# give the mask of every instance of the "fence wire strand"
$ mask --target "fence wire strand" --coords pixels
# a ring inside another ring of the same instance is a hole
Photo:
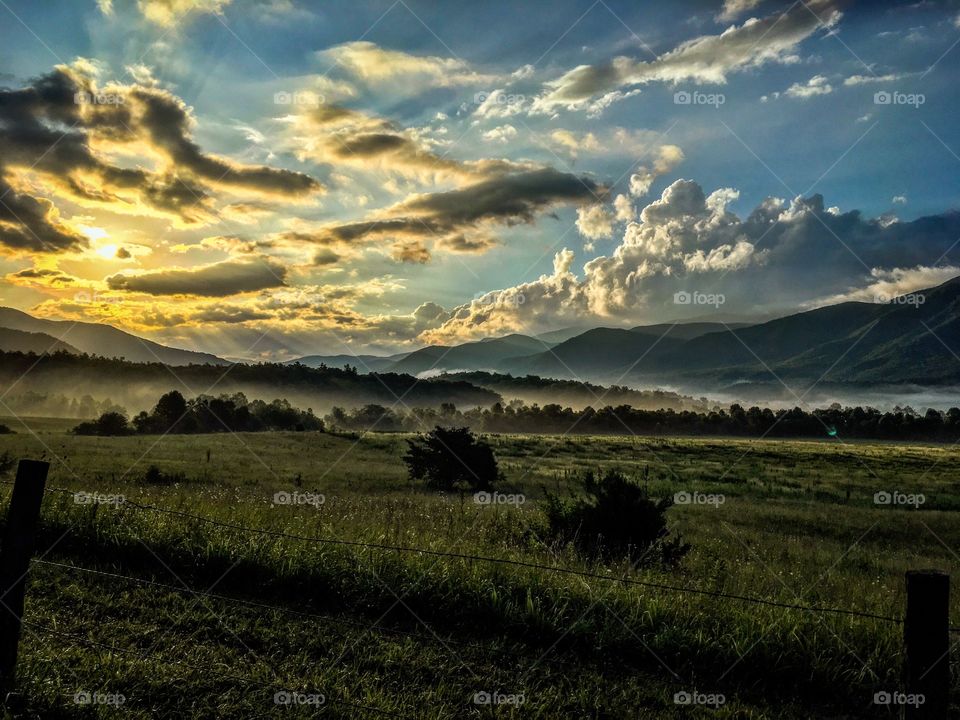
[[[803,612],[851,616],[898,624],[902,624],[904,619],[880,614],[849,609],[798,604],[744,595],[643,580],[622,576],[616,576],[508,558],[502,558],[381,543],[303,535],[265,528],[252,527],[179,510],[138,502],[125,498],[121,506],[184,518],[243,533],[323,544],[410,554],[417,554],[518,567],[602,581],[623,583],[627,585],[680,593],[704,596]],[[76,495],[75,491],[66,488],[48,487],[46,492]]]
[[[283,614],[309,620],[314,620],[340,626],[351,627],[368,632],[391,634],[419,641],[451,645],[515,659],[532,659],[520,653],[509,651],[494,650],[488,646],[435,635],[431,635],[378,625],[372,625],[354,620],[298,610],[268,603],[261,602],[169,584],[143,578],[43,559],[33,559],[31,563],[132,583],[164,590],[182,595],[186,594]],[[551,658],[547,657],[540,660],[560,665],[570,665],[560,658]]]

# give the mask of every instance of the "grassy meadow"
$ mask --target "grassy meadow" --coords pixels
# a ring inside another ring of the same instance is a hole
[[[873,704],[874,692],[900,690],[901,625],[882,620],[802,611],[468,559],[331,544],[237,530],[240,525],[293,534],[500,558],[620,577],[628,568],[595,566],[544,540],[543,492],[570,492],[581,470],[617,467],[647,485],[656,497],[685,493],[704,501],[675,505],[667,515],[693,549],[679,568],[631,571],[633,579],[809,606],[834,607],[898,618],[904,611],[904,571],[917,568],[955,570],[960,559],[960,448],[859,442],[488,435],[505,477],[499,492],[523,496],[523,503],[481,506],[470,496],[432,494],[409,481],[401,459],[407,436],[395,434],[260,433],[187,436],[75,437],[67,432],[76,421],[0,419],[17,433],[0,437],[0,453],[51,461],[49,485],[80,492],[121,495],[130,500],[217,519],[221,526],[118,504],[77,503],[69,493],[49,494],[44,503],[38,554],[28,589],[19,674],[27,717],[175,717],[656,718],[691,717],[733,718],[898,717],[897,710]],[[924,495],[920,507],[875,504],[877,492]],[[62,563],[150,580],[183,591],[81,572],[50,563]],[[722,705],[676,705],[674,695],[683,692],[724,697]],[[275,505],[277,492],[323,495],[315,504]],[[248,605],[192,594],[186,588],[247,601]],[[960,625],[960,593],[953,593],[952,625]],[[497,704],[476,704],[477,693],[496,694]]]

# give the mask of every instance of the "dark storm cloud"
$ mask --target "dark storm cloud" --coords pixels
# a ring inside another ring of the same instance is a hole
[[[296,197],[323,189],[317,181],[304,174],[270,167],[241,165],[203,152],[191,137],[193,119],[180,99],[163,90],[135,85],[95,85],[95,73],[88,64],[80,61],[72,66],[60,66],[19,89],[0,89],[0,218],[0,244],[17,250],[60,251],[85,245],[85,239],[63,224],[49,201],[29,195],[16,186],[17,172],[33,172],[47,191],[82,201],[101,203],[117,211],[137,212],[150,209],[175,216],[188,224],[211,218],[213,199],[209,186],[229,186],[273,196]],[[121,167],[104,160],[90,148],[93,141],[108,145],[145,144],[169,161],[168,167],[154,173],[141,167]]]
[[[130,93],[134,106],[140,105],[141,113],[138,118],[138,127],[147,133],[155,146],[164,150],[179,168],[183,168],[208,181],[262,192],[296,196],[317,190],[321,187],[316,180],[302,173],[263,166],[240,166],[217,157],[203,153],[190,136],[192,121],[183,102],[168,92],[152,88],[135,87]]]
[[[528,224],[534,222],[538,214],[560,205],[581,205],[605,198],[608,190],[591,179],[557,171],[551,168],[540,168],[491,178],[451,191],[414,196],[384,211],[380,217],[325,228],[313,233],[299,233],[296,239],[324,244],[348,244],[379,239],[436,240],[441,247],[457,252],[481,252],[496,244],[487,233],[476,234],[483,226]],[[406,258],[411,254],[401,251],[400,256]],[[417,251],[416,256],[424,259],[423,252]]]
[[[107,278],[106,282],[111,289],[155,295],[190,295],[208,297],[224,297],[236,294],[283,286],[286,275],[286,268],[266,257],[254,260],[227,261],[196,269],[185,270],[181,269],[158,271],[135,275],[118,274]]]
[[[53,252],[79,248],[86,245],[86,238],[66,226],[60,221],[58,212],[49,200],[34,197],[14,190],[3,178],[0,173],[0,244],[18,250],[41,252]]]

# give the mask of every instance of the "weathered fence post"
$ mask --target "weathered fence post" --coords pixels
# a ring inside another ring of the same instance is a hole
[[[36,540],[36,530],[49,467],[47,461],[21,460],[18,466],[16,478],[7,514],[0,555],[0,685],[0,690],[5,694],[13,689],[24,602],[25,583]]]
[[[946,720],[948,716],[950,683],[949,632],[949,591],[950,579],[948,573],[932,570],[906,572],[907,605],[904,624],[906,693],[905,716],[911,720]],[[917,702],[909,702],[914,695]]]

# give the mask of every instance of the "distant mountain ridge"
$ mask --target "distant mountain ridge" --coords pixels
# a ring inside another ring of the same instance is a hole
[[[886,303],[846,302],[796,313],[756,324],[715,322],[665,323],[629,328],[595,327],[553,344],[536,337],[513,335],[449,347],[433,346],[414,351],[394,363],[384,363],[383,370],[412,373],[490,371],[518,376],[535,375],[547,378],[583,380],[596,383],[629,383],[634,385],[679,387],[686,391],[729,388],[740,383],[778,383],[783,379],[842,384],[897,384],[942,385],[960,381],[960,276],[933,288],[918,291]]]
[[[931,386],[960,383],[960,280],[959,276],[931,289],[921,290],[886,303],[846,302],[788,315],[756,324],[712,322],[666,323],[629,328],[595,327],[562,340],[573,328],[535,337],[514,334],[449,346],[430,346],[389,356],[339,354],[307,356],[287,363],[330,368],[355,367],[358,372],[395,373],[421,377],[433,374],[482,371],[517,376],[535,375],[545,378],[582,380],[594,383],[677,388],[685,392],[723,389],[746,383],[779,383],[784,379],[859,385],[904,384]],[[143,362],[162,362],[172,365],[227,363],[216,356],[163,346],[106,325],[43,320],[6,307],[0,310],[0,349],[40,352],[59,340],[66,350]]]
[[[67,344],[79,352],[111,358],[124,358],[131,362],[161,362],[169,365],[208,364],[225,365],[229,362],[211,354],[169,347],[136,336],[106,324],[42,319],[12,308],[0,307],[0,328],[29,333],[42,333]]]
[[[511,334],[506,336],[476,341],[453,346],[429,346],[411,353],[387,368],[392,372],[416,374],[432,371],[477,370],[496,369],[510,358],[548,350],[554,344],[536,338],[517,334]]]

